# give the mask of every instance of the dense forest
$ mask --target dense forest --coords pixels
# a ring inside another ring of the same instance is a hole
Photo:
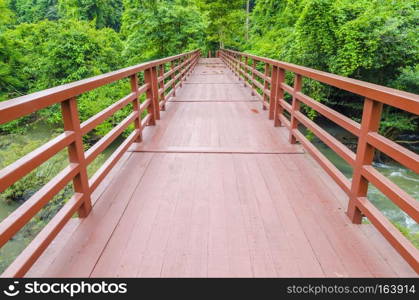
[[[419,2],[415,0],[168,0],[0,0],[0,101],[2,101],[143,62],[199,48],[205,53],[225,48],[247,52],[419,94]],[[60,107],[54,106],[29,116],[0,126],[0,169],[37,147],[62,130]],[[385,106],[380,130],[382,134],[417,151],[419,118]],[[358,121],[361,115],[362,99],[352,94],[326,86],[306,79],[303,92]],[[24,178],[0,195],[0,200],[9,203],[25,200],[62,168],[65,154],[61,154]],[[128,93],[129,82],[123,80],[81,95],[78,100],[81,121],[85,120]],[[126,115],[122,110],[89,134],[85,141],[88,148]],[[38,217],[38,221],[44,219],[55,213],[66,193],[70,193],[70,185]],[[36,221],[25,228],[32,230],[38,226]],[[308,111],[309,117],[318,118],[313,112]],[[43,136],[33,131],[46,131]],[[30,140],[23,138],[29,135]]]
[[[419,46],[417,28],[419,21],[419,3],[414,0],[236,0],[229,1],[211,0],[0,0],[0,101],[145,61],[170,55],[197,48],[207,51],[224,47],[252,53],[302,65],[419,94]],[[307,93],[356,119],[360,117],[360,101],[356,97],[313,82],[305,84]],[[381,132],[392,139],[398,139],[402,133],[418,131],[418,119],[386,107]],[[80,99],[82,118],[106,106],[120,94],[122,86],[113,86]],[[0,128],[4,132],[22,131],[22,127],[13,122]],[[45,112],[46,121],[56,123],[58,118],[56,113]],[[33,120],[19,120],[21,125]]]

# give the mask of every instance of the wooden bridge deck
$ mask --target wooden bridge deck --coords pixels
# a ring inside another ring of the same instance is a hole
[[[93,195],[94,208],[86,219],[72,219],[30,270],[27,276],[112,277],[328,277],[366,276],[380,277],[417,276],[414,271],[371,225],[353,225],[346,215],[347,197],[334,182],[300,146],[288,144],[288,130],[283,127],[273,127],[261,105],[218,59],[201,59],[192,74],[168,104],[156,126],[145,129],[143,143],[133,145]]]

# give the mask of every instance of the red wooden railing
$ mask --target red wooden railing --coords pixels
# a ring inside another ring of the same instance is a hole
[[[19,277],[25,274],[72,216],[77,212],[79,217],[86,217],[92,208],[91,195],[112,168],[132,143],[141,141],[143,128],[149,125],[154,125],[160,117],[160,110],[164,110],[166,102],[175,94],[177,88],[181,86],[186,77],[193,69],[200,55],[200,51],[196,50],[191,52],[145,63],[72,83],[56,87],[0,103],[0,125],[60,102],[64,127],[64,132],[47,143],[6,167],[0,171],[0,193],[56,154],[67,147],[70,164],[0,223],[0,248],[6,243],[26,224],[61,190],[72,180],[75,192],[72,197],[24,250],[1,276],[8,277]],[[128,77],[131,84],[131,93],[84,122],[80,123],[77,104],[77,95]],[[125,119],[85,152],[83,145],[83,136],[130,103],[133,103],[133,110]],[[136,128],[130,134],[89,180],[87,173],[87,166],[114,141],[133,122]],[[144,72],[144,84],[139,87],[137,75]],[[145,100],[140,104],[139,97],[146,94]]]
[[[260,98],[264,109],[269,109],[269,118],[273,120],[275,126],[286,126],[290,131],[290,144],[299,141],[343,190],[349,197],[349,203],[347,213],[352,222],[360,223],[364,214],[370,221],[413,268],[419,274],[419,252],[411,242],[403,236],[400,232],[367,198],[368,184],[372,184],[418,223],[419,217],[419,202],[376,170],[372,165],[374,153],[376,149],[384,153],[401,164],[417,173],[419,172],[419,155],[382,136],[378,132],[383,104],[389,105],[413,114],[419,115],[419,96],[409,93],[300,66],[239,52],[222,49],[217,54],[238,77],[243,80],[245,85],[252,89],[252,93]],[[302,93],[302,86],[304,77],[365,97],[361,124],[356,122],[321,103]],[[303,103],[359,138],[356,154],[330,134],[299,111],[301,103]],[[298,124],[302,124],[333,150],[353,168],[353,176],[352,180],[347,179],[298,129]],[[293,72],[294,76],[294,87],[287,85],[285,79],[285,71]],[[284,98],[285,92],[292,96],[292,104],[288,103]],[[264,64],[264,74],[256,69],[257,64]],[[290,118],[286,118],[285,110]]]

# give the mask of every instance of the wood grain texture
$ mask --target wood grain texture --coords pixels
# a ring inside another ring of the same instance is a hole
[[[227,101],[230,92],[234,99],[251,95],[249,90],[241,85],[213,83],[213,88],[221,91],[203,92],[194,99],[207,98],[207,102],[169,102],[156,126],[145,128],[142,143],[134,144],[128,153],[92,195],[94,206],[92,212],[86,219],[62,232],[58,250],[46,251],[43,258],[48,267],[36,265],[30,272],[30,276],[159,277],[383,277],[416,276],[413,270],[370,225],[353,225],[344,213],[348,201],[347,196],[316,162],[297,145],[289,145],[285,127],[275,127],[268,119],[268,113],[262,110],[259,103]],[[225,72],[206,76],[226,76],[236,80],[224,68],[220,68],[218,58],[202,59],[186,82],[203,79],[205,67]],[[195,96],[207,84],[191,83],[176,92],[178,98]],[[222,103],[210,101],[218,95],[227,102]]]

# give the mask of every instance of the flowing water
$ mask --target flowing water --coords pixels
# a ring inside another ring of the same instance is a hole
[[[406,228],[412,233],[419,233],[419,225],[411,218],[385,196],[376,188],[370,183],[368,191],[368,198],[386,217],[394,223]],[[409,194],[415,199],[419,201],[419,175],[412,171],[394,162],[388,162],[384,163],[375,163],[373,164],[376,169]],[[320,151],[350,180],[352,177],[352,168],[330,148],[316,138],[312,141]],[[322,127],[334,136],[340,138],[344,135],[348,135],[342,128],[327,124],[322,124]],[[413,149],[416,151],[419,149]]]

